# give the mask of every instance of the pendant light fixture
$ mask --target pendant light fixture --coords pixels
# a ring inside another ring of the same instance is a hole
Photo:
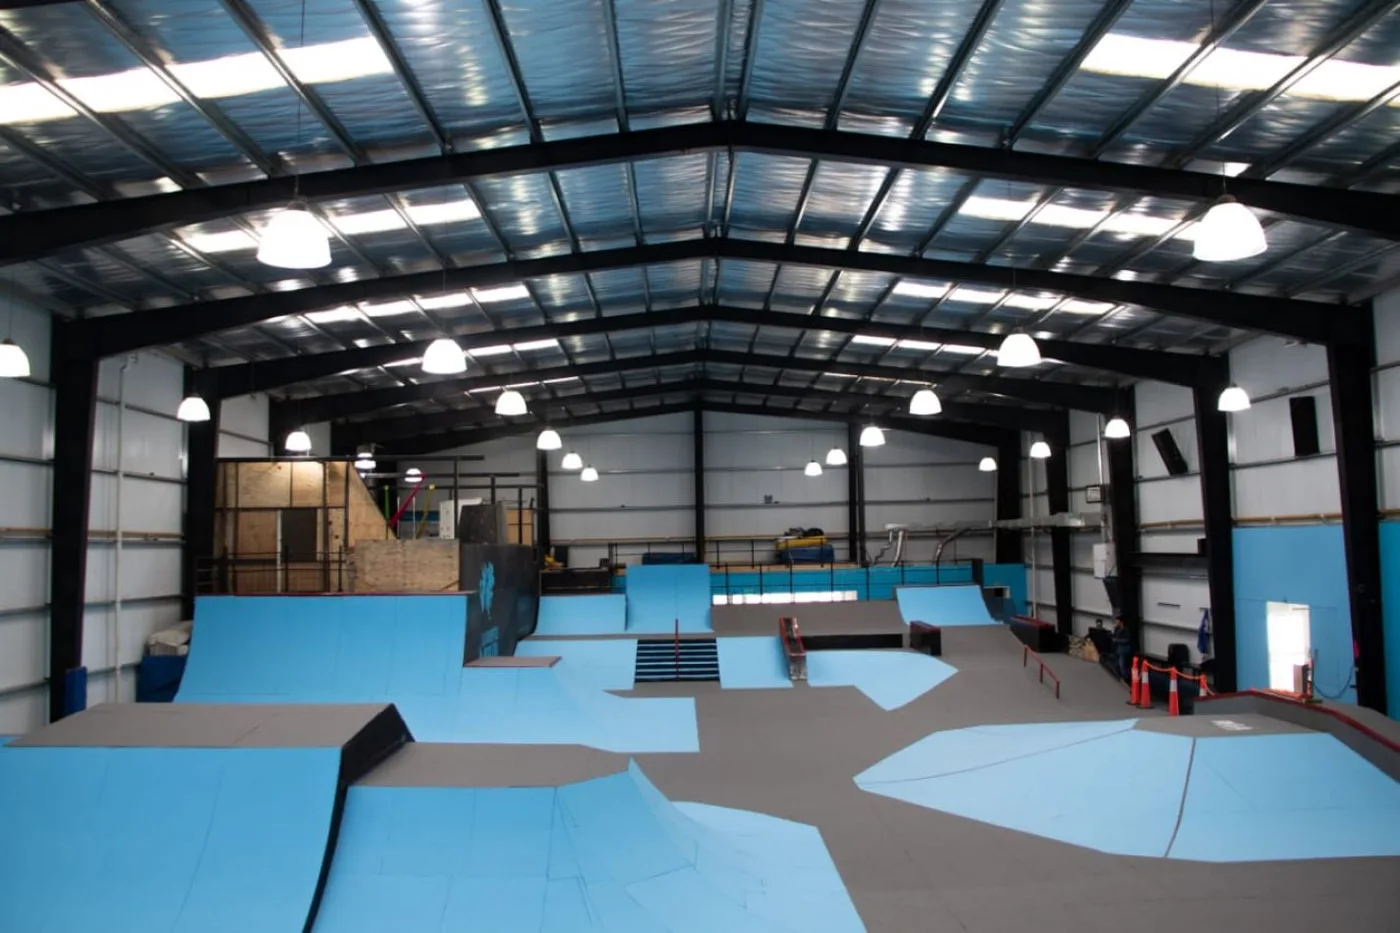
[[[256,256],[260,263],[276,268],[299,270],[324,268],[332,261],[328,234],[325,228],[311,213],[306,203],[299,198],[300,173],[293,171],[293,201],[280,212],[274,215],[262,231]],[[302,99],[298,96],[296,118],[296,142],[299,149],[302,142]],[[299,46],[305,48],[305,0],[301,5]]]
[[[523,395],[518,391],[511,389],[505,389],[498,398],[495,407],[495,413],[500,416],[507,417],[522,416],[528,413],[527,403]]]
[[[930,416],[940,414],[942,410],[939,398],[931,388],[924,388],[917,391],[911,399],[909,409],[910,415],[923,416]]]
[[[211,412],[206,402],[197,394],[191,394],[183,399],[179,405],[176,414],[177,420],[190,423],[207,422],[211,419]]]
[[[885,438],[882,429],[877,426],[869,425],[863,429],[859,438],[859,445],[862,447],[878,447],[885,445]]]
[[[1029,456],[1034,459],[1048,459],[1051,455],[1051,449],[1047,442],[1043,440],[1037,440],[1031,446],[1029,452]]]
[[[29,359],[23,348],[7,338],[0,342],[0,378],[27,378],[32,374]]]
[[[561,465],[561,469],[567,471],[580,470],[583,466],[583,462],[581,457],[576,451],[570,451],[562,458]]]
[[[1203,219],[1196,225],[1192,256],[1197,260],[1205,262],[1228,262],[1252,257],[1267,251],[1267,239],[1264,229],[1252,211],[1229,195],[1223,195],[1209,210]]]
[[[847,456],[842,448],[834,447],[827,452],[825,459],[826,465],[836,467],[847,465]]]
[[[405,471],[404,479],[407,484],[414,485],[420,484],[423,480],[423,474],[420,468],[414,467],[410,467]]]
[[[358,454],[354,464],[355,469],[362,473],[373,471],[377,467],[377,462],[373,459],[373,455],[368,451],[363,451]]]
[[[258,261],[265,265],[280,269],[303,270],[324,268],[331,263],[331,253],[328,235],[324,227],[303,202],[294,202],[272,217],[262,231],[257,254]]]
[[[284,446],[285,450],[291,453],[300,454],[309,453],[312,449],[312,441],[307,431],[303,428],[299,428],[290,432],[285,439]]]
[[[599,473],[595,468],[590,465],[583,468],[580,475],[581,482],[596,482],[599,478]]]
[[[817,460],[813,459],[808,461],[804,469],[804,475],[808,477],[816,477],[822,475],[823,471],[821,464]]]
[[[1038,365],[1042,360],[1038,346],[1030,335],[1020,332],[1009,334],[1001,343],[997,356],[998,365],[1007,368],[1020,368]]]
[[[1129,437],[1131,433],[1130,427],[1124,418],[1115,416],[1108,421],[1104,428],[1103,434],[1105,438],[1112,439],[1124,439]]]
[[[434,340],[425,350],[421,365],[424,373],[435,375],[453,375],[465,372],[467,367],[465,354],[455,340],[445,337]]]
[[[562,440],[558,432],[551,428],[546,428],[539,434],[536,445],[536,449],[542,451],[551,451],[560,449],[562,446]]]
[[[979,461],[978,468],[980,472],[996,472],[998,468],[997,462],[993,457],[985,456]]]
[[[1247,392],[1242,388],[1236,385],[1231,385],[1220,393],[1217,405],[1218,411],[1230,413],[1245,411],[1251,407],[1251,400]]]

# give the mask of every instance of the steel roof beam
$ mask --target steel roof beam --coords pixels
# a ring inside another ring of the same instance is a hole
[[[711,323],[724,323],[764,328],[868,335],[897,341],[909,339],[975,346],[993,351],[1004,337],[996,334],[733,307],[704,305],[695,307],[594,318],[467,334],[455,338],[465,351],[504,344],[618,333],[641,329]],[[217,367],[199,373],[201,391],[208,397],[224,398],[266,391],[421,355],[431,341],[423,340]],[[1043,356],[1066,363],[1125,376],[1189,386],[1198,382],[1208,357],[1047,339],[1038,341]],[[918,371],[927,378],[942,377],[947,374]]]
[[[725,121],[553,141],[312,173],[300,176],[299,196],[314,200],[408,191],[493,175],[531,173],[714,150],[739,150],[908,169],[943,168],[977,175],[1083,188],[1210,201],[1221,193],[1221,178],[1216,174],[1028,152],[820,129]],[[0,217],[0,262],[24,261],[66,248],[106,242],[173,225],[202,222],[286,204],[298,193],[291,178],[275,178],[124,199],[115,203],[80,205]],[[1313,221],[1400,239],[1400,195],[1349,191],[1241,177],[1228,180],[1231,193],[1250,206]]]
[[[525,423],[536,427],[555,426],[573,407],[603,404],[671,394],[695,394],[753,396],[854,404],[862,414],[870,401],[883,405],[873,417],[896,416],[908,401],[908,396],[860,392],[842,393],[796,386],[697,378],[671,381],[599,392],[585,392],[534,401],[530,415],[511,423]],[[494,424],[491,406],[484,404],[473,408],[337,425],[338,436],[360,444],[373,442],[388,443],[423,434],[465,429],[464,420],[477,419]],[[1004,405],[945,402],[939,421],[952,421],[1036,432],[1044,431],[1057,414],[1051,409],[1030,409]]]
[[[311,288],[196,303],[88,319],[75,326],[73,339],[86,342],[85,352],[103,357],[173,343],[276,318],[344,304],[512,283],[543,276],[577,274],[662,263],[708,259],[730,259],[807,265],[1010,288],[1043,289],[1091,300],[1142,305],[1166,314],[1325,344],[1346,312],[1319,303],[1049,271],[742,240],[696,239],[392,276],[318,286]]]
[[[1117,395],[1114,389],[1007,377],[963,375],[945,378],[948,374],[923,372],[919,370],[796,357],[758,355],[716,350],[689,350],[666,354],[644,355],[577,365],[528,369],[443,380],[398,387],[349,392],[278,403],[295,420],[310,423],[350,418],[418,401],[457,399],[466,392],[495,388],[514,383],[603,375],[670,367],[721,365],[788,371],[820,373],[834,371],[862,378],[902,381],[924,385],[936,381],[945,392],[970,389],[1029,402],[1102,413],[1116,412]]]

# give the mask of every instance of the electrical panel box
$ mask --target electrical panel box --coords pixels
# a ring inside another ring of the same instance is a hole
[[[1092,546],[1093,573],[1095,578],[1100,579],[1113,575],[1116,570],[1116,560],[1115,545],[1108,543],[1099,543]]]

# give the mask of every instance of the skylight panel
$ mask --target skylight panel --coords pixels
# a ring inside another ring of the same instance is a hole
[[[417,300],[420,306],[428,310],[440,310],[466,306],[472,303],[471,295],[465,292],[451,293],[432,296],[417,296]]]
[[[559,347],[559,341],[553,338],[540,340],[529,341],[513,345],[516,352],[530,352],[543,350],[556,349]]]
[[[949,286],[945,284],[924,283],[906,280],[902,280],[894,287],[893,294],[924,299],[938,299],[948,292]]]
[[[491,345],[483,347],[474,348],[467,351],[472,357],[489,357],[509,354],[513,351],[511,345]]]
[[[529,297],[529,292],[525,285],[519,284],[492,288],[473,289],[472,292],[476,300],[481,303],[500,302],[525,299]]]
[[[893,338],[879,336],[860,334],[853,336],[851,341],[853,344],[886,347],[894,345],[897,341]]]
[[[311,322],[320,324],[363,320],[359,309],[347,306],[305,313],[305,317]]]
[[[935,342],[913,339],[905,339],[898,341],[897,348],[899,349],[923,352],[933,352],[938,350],[942,345]]]
[[[234,230],[225,232],[204,234],[194,233],[181,235],[181,239],[192,248],[200,252],[210,254],[252,249],[257,248],[257,241],[244,230]]]
[[[364,314],[372,318],[396,316],[417,313],[417,308],[412,301],[405,299],[401,300],[379,303],[362,303],[359,307]]]

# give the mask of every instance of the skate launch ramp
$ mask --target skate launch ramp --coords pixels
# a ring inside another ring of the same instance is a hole
[[[465,597],[386,596],[382,597],[218,597],[199,600],[188,667],[176,703],[262,704],[393,703],[418,741],[433,742],[578,744],[616,752],[693,752],[699,748],[693,698],[620,698],[577,662],[537,668],[462,667],[465,638]]]
[[[975,585],[947,585],[922,587],[897,587],[896,598],[902,616],[906,624],[917,621],[940,627],[991,625],[999,624],[988,612],[981,588]]]
[[[816,828],[754,813],[696,804],[672,803],[657,790],[634,763],[622,772],[556,787],[393,787],[360,785],[350,788],[337,848],[315,929],[316,933],[437,933],[442,930],[527,930],[547,933],[673,931],[756,933],[763,931],[819,930],[842,933],[864,929]]]

